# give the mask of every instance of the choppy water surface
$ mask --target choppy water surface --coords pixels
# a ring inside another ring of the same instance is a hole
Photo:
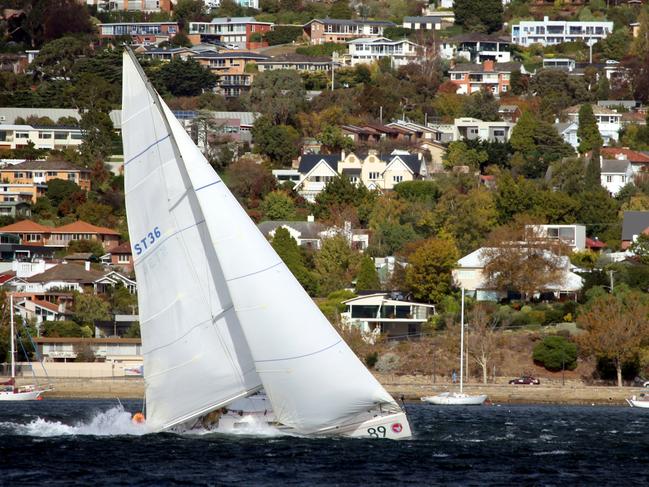
[[[409,404],[408,410],[415,433],[414,440],[398,442],[377,440],[319,439],[273,436],[267,431],[256,437],[218,434],[147,434],[145,428],[131,424],[129,411],[136,411],[140,403],[124,402],[125,411],[119,408],[116,401],[46,400],[36,402],[0,403],[0,485],[22,486],[31,485],[248,485],[391,485],[406,483],[420,485],[536,485],[605,484],[649,485],[649,411],[620,407],[496,406],[469,408],[443,408],[420,404]]]

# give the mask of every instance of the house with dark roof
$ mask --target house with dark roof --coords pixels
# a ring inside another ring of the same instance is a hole
[[[105,256],[108,258],[111,266],[124,272],[131,274],[134,269],[134,264],[132,254],[132,250],[129,242],[125,242],[112,248],[109,253],[102,257],[103,261]]]
[[[631,165],[629,161],[625,159],[606,159],[602,158],[600,164],[601,184],[612,196],[616,196],[625,185],[632,182],[634,174]]]
[[[298,169],[301,179],[295,186],[295,190],[306,199],[310,201],[315,201],[315,197],[323,190],[328,182],[337,177],[341,176],[346,177],[355,184],[364,184],[368,189],[385,190],[392,190],[399,182],[421,179],[428,176],[428,170],[421,154],[411,154],[404,151],[394,151],[390,154],[379,154],[376,150],[371,150],[366,153],[352,152],[333,155],[320,155],[308,154],[301,157]]]
[[[397,26],[393,22],[387,21],[376,21],[359,19],[353,20],[324,18],[326,19],[314,19],[310,21],[303,26],[304,35],[307,37],[311,44],[336,43],[343,43],[355,38],[378,37],[382,37],[385,28]]]
[[[621,248],[625,250],[642,234],[649,235],[649,211],[625,211],[623,217],[623,221],[621,241]]]
[[[286,229],[299,246],[314,249],[320,249],[322,244],[322,239],[331,238],[337,235],[341,235],[346,238],[351,248],[355,250],[363,251],[369,246],[369,234],[367,230],[361,229],[353,229],[350,223],[346,222],[343,228],[333,227],[328,227],[320,223],[315,222],[310,215],[308,221],[267,221],[263,222],[258,225],[259,230],[271,241],[277,229],[282,228]]]
[[[309,56],[292,53],[272,57],[267,59],[259,60],[255,63],[260,71],[279,70],[287,69],[289,70],[308,71],[331,71],[332,65],[332,58],[324,56]]]
[[[449,38],[442,41],[440,47],[440,54],[442,58],[450,60],[453,59],[463,59],[472,63],[481,63],[488,59],[498,63],[507,63],[511,61],[510,42],[508,38],[498,36],[479,33],[468,33]]]

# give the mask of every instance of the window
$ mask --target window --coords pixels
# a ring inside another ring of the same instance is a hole
[[[369,179],[371,180],[375,180],[379,179],[379,172],[370,172],[369,175]]]
[[[394,175],[393,178],[393,182],[398,183],[404,180],[402,175]]]
[[[21,139],[25,139],[29,138],[29,134],[24,132],[17,132],[16,134],[16,138]]]
[[[52,133],[45,133],[41,132],[40,134],[39,132],[39,138],[42,139],[51,139],[52,137]]]
[[[54,134],[55,141],[56,140],[66,140],[68,137],[68,133],[64,132],[58,132]]]
[[[118,263],[123,263],[121,264],[129,263],[130,261],[130,256],[127,254],[119,254],[118,257]]]
[[[606,176],[606,182],[610,183],[611,181],[612,183],[612,176]]]

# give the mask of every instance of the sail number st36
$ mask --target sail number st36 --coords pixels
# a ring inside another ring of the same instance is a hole
[[[156,226],[152,231],[147,233],[147,235],[134,245],[134,250],[135,248],[136,255],[140,255],[156,242],[160,238],[162,234],[158,226]]]

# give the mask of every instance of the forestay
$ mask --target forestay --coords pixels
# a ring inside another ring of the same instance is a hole
[[[282,423],[304,433],[318,432],[349,422],[358,414],[382,404],[398,408],[393,399],[362,364],[323,315],[205,159],[180,124],[163,104],[168,119],[200,204],[240,322],[266,392],[270,398],[276,418]]]
[[[124,53],[123,80],[122,135],[124,145],[126,206],[137,281],[146,392],[147,422],[153,429],[165,429],[217,408],[260,387],[260,381],[244,337],[208,233],[205,220],[163,114],[160,99],[147,82],[132,53]],[[203,164],[202,156],[195,164]]]

